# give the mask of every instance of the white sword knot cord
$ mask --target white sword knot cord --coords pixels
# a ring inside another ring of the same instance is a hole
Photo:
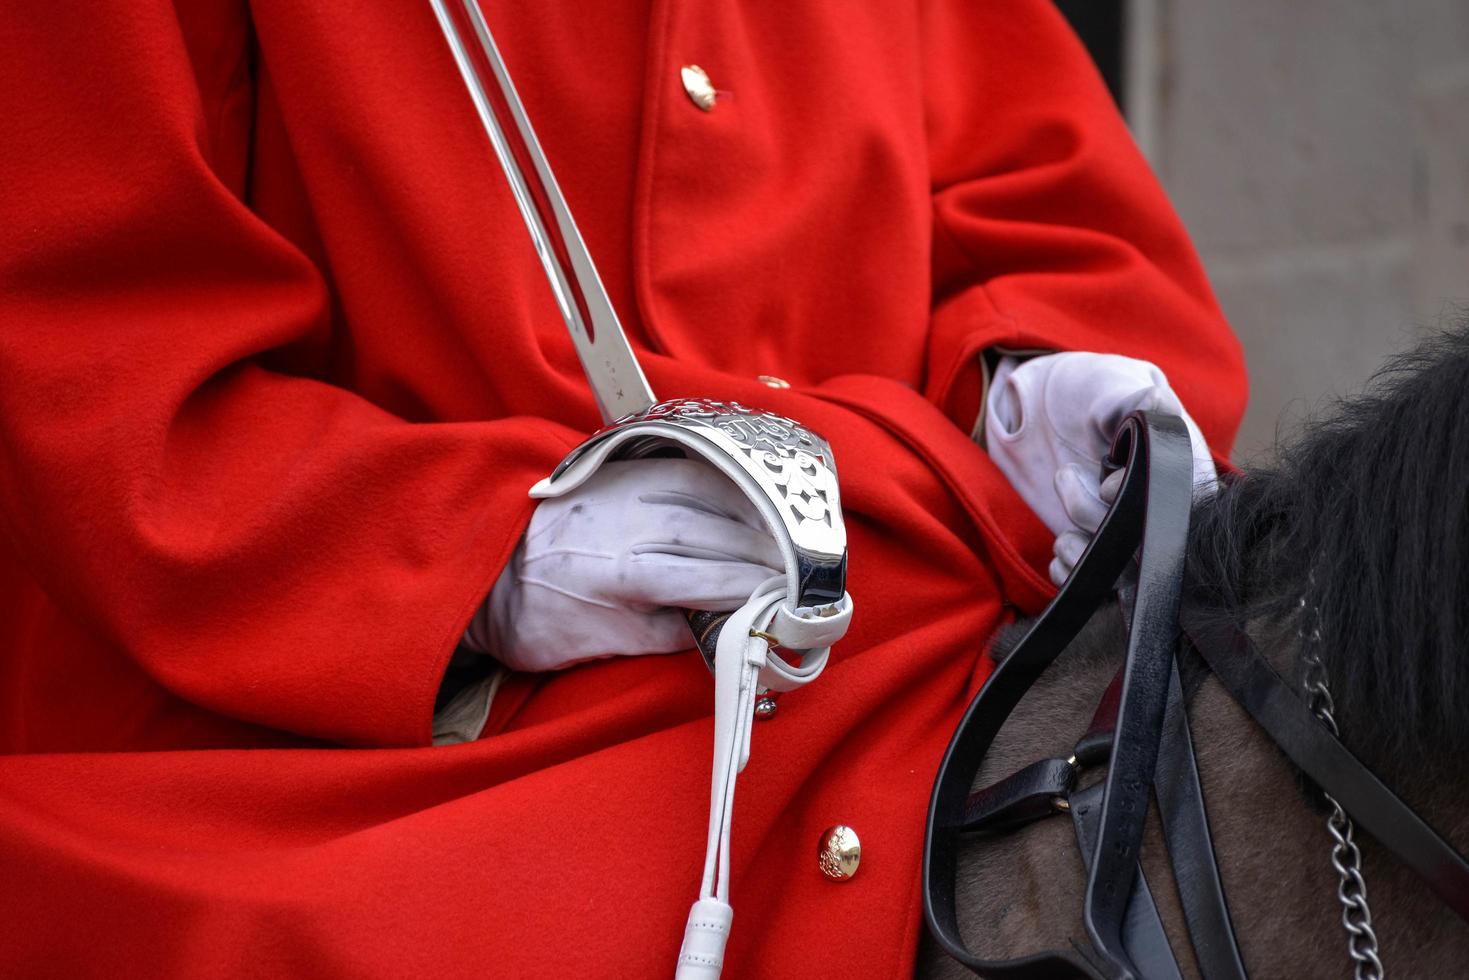
[[[709,828],[700,896],[689,912],[675,980],[716,980],[720,975],[733,914],[729,901],[730,845],[733,801],[736,779],[749,760],[756,693],[762,687],[777,691],[788,691],[814,680],[826,666],[831,645],[846,632],[853,606],[848,595],[834,615],[806,615],[787,606],[787,578],[778,574],[759,586],[744,605],[725,622],[717,642],[715,661],[715,728]],[[781,648],[804,653],[796,665],[772,653],[771,636],[777,637]]]

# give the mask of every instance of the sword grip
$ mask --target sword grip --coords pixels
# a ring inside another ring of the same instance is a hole
[[[711,671],[714,669],[715,651],[719,636],[725,624],[732,614],[731,612],[719,612],[696,610],[684,610],[684,614],[693,634],[696,646]]]

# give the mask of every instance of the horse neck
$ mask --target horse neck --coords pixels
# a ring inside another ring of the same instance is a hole
[[[1210,680],[1195,694],[1188,711],[1216,850],[1242,952],[1253,974],[1304,977],[1341,975],[1350,971],[1328,833],[1326,803],[1218,683]],[[1469,958],[1469,931],[1421,882],[1378,843],[1359,831],[1357,837],[1375,928],[1388,972],[1403,976],[1457,976]],[[1353,738],[1353,718],[1339,717],[1344,741],[1422,816],[1462,850],[1469,846],[1469,793],[1458,762],[1445,758],[1383,760]],[[1253,630],[1259,648],[1285,678],[1299,677],[1300,644],[1293,622]],[[1150,861],[1150,880],[1161,874],[1166,863],[1156,853]],[[1167,904],[1176,905],[1170,889]]]
[[[1215,681],[1209,680],[1194,695],[1188,710],[1218,860],[1242,952],[1252,976],[1335,977],[1350,974],[1326,827],[1326,811],[1274,745]],[[1002,959],[1087,941],[1081,922],[1082,878],[1070,821],[1053,817],[999,840],[962,842],[957,883],[961,930],[975,950]],[[1096,614],[1073,645],[1035,685],[997,738],[974,785],[985,786],[1040,758],[1066,755],[1087,724],[1098,697],[1122,662],[1126,641],[1116,609],[1106,608]],[[1469,931],[1377,843],[1358,833],[1374,922],[1388,970],[1399,976],[1454,976],[1469,959]],[[1469,813],[1463,779],[1441,765],[1426,764],[1400,784],[1386,768],[1378,773],[1461,850],[1469,848]],[[1186,930],[1154,809],[1143,844],[1144,871],[1186,976],[1197,975],[1187,947]],[[1284,629],[1255,631],[1263,651],[1285,677],[1293,677],[1298,646]],[[927,980],[956,980],[969,974],[938,952],[925,934],[916,975]],[[1351,718],[1341,721],[1351,747]]]

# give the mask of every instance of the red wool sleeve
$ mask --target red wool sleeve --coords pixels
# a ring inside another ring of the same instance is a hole
[[[523,419],[430,424],[408,422],[325,378],[350,373],[350,353],[336,344],[329,290],[316,266],[241,203],[251,97],[244,22],[179,23],[170,5],[116,0],[65,16],[44,5],[9,12],[0,50],[0,229],[0,522],[21,561],[59,604],[123,649],[173,692],[219,713],[311,736],[366,745],[427,745],[435,691],[458,636],[507,557],[532,509],[525,492],[579,437],[552,422]]]
[[[1049,0],[1017,0],[1010,3],[939,4],[925,19],[925,91],[934,206],[933,276],[935,292],[928,363],[928,394],[967,432],[980,409],[980,352],[988,348],[1080,350],[1123,354],[1152,361],[1161,367],[1218,456],[1227,456],[1247,393],[1242,352],[1220,311],[1184,230],[1126,129],[1086,52]]]

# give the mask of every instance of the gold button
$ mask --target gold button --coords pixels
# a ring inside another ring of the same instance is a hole
[[[787,389],[791,387],[790,383],[778,377],[769,375],[758,375],[757,380],[769,387],[777,389]]]
[[[847,881],[856,874],[861,860],[861,846],[856,831],[845,825],[836,825],[823,832],[818,850],[818,861],[820,869],[825,876],[836,881]]]
[[[717,95],[708,75],[699,65],[686,65],[681,68],[680,75],[685,92],[694,104],[707,113],[714,108]]]

